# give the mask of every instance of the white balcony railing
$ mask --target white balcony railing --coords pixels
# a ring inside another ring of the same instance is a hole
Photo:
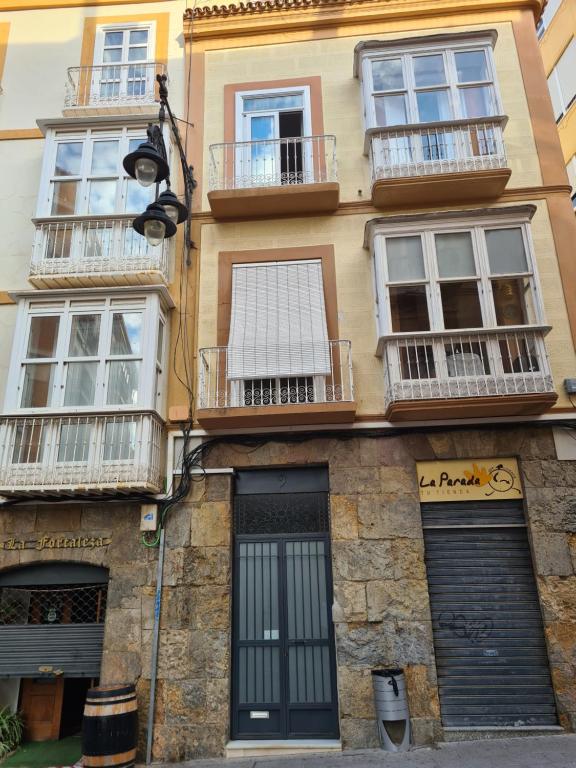
[[[161,246],[151,247],[146,240],[132,228],[132,218],[112,218],[48,221],[37,222],[30,272],[31,277],[38,276],[94,274],[108,274],[133,272],[158,271],[168,280],[168,258],[169,240],[165,240]]]
[[[132,413],[117,415],[47,416],[5,416],[0,419],[0,495],[33,495],[71,491],[78,493],[127,492],[133,490],[159,492],[162,487],[162,472],[163,428],[161,419],[153,413]]]
[[[288,406],[325,403],[354,402],[354,396],[350,342],[345,340],[335,340],[317,345],[314,350],[308,347],[299,355],[298,350],[290,349],[293,366],[298,366],[300,360],[316,358],[319,363],[317,370],[323,370],[321,374],[291,374],[281,360],[282,355],[277,348],[261,350],[232,350],[226,347],[205,348],[200,350],[199,361],[199,409],[215,408]],[[258,367],[265,367],[268,371],[285,369],[280,375],[256,375],[251,378],[237,378],[244,362],[244,368],[252,367],[255,361]]]
[[[301,137],[219,144],[211,145],[209,149],[209,191],[288,186],[304,184],[315,184],[337,181],[337,173],[335,137],[331,135],[321,136]]]
[[[373,181],[396,178],[476,171],[505,168],[507,163],[502,131],[504,119],[494,119],[418,124],[399,127],[381,128],[369,132],[371,165]]]
[[[458,331],[422,334],[400,334],[384,339],[385,398],[387,407],[398,401],[422,401],[431,399],[476,398],[498,395],[514,395],[534,393],[553,393],[554,389],[544,340],[545,328],[515,328],[474,331]]]
[[[124,105],[150,105],[157,101],[156,75],[166,73],[165,64],[155,62],[124,64],[109,64],[68,68],[65,98],[65,108],[80,107],[108,107]]]

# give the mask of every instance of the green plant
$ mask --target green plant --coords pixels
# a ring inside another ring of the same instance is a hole
[[[20,743],[23,733],[23,721],[20,713],[12,712],[6,707],[0,710],[0,759],[11,753]]]

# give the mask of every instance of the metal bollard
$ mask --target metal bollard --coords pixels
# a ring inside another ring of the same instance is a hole
[[[410,722],[404,675],[401,669],[388,669],[384,670],[372,670],[372,676],[376,714],[381,745],[382,749],[393,752],[408,750],[410,745]]]

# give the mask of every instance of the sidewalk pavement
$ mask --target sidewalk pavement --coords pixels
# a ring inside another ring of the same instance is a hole
[[[576,735],[561,735],[523,737],[443,743],[431,748],[419,748],[406,753],[388,753],[378,750],[348,751],[331,755],[312,754],[290,757],[256,757],[233,760],[217,759],[197,760],[176,764],[154,764],[154,768],[222,768],[576,768]]]

